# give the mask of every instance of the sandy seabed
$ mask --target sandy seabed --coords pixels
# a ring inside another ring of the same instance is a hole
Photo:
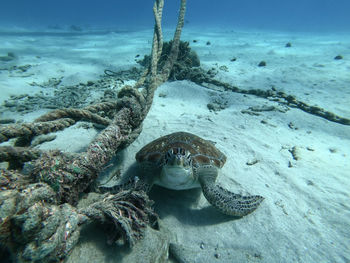
[[[155,209],[165,226],[172,235],[172,241],[183,246],[190,262],[350,262],[350,127],[328,121],[319,117],[264,99],[249,95],[215,91],[197,85],[188,81],[166,82],[158,88],[152,107],[144,123],[142,132],[135,142],[120,154],[123,158],[122,167],[124,172],[133,164],[135,153],[145,144],[161,136],[178,131],[190,132],[216,143],[216,147],[226,154],[227,160],[217,182],[233,192],[245,194],[260,194],[266,198],[255,212],[240,219],[233,219],[223,215],[210,206],[199,190],[175,191],[154,187],[150,195],[155,202]],[[316,105],[343,117],[350,119],[350,36],[345,34],[282,32],[250,30],[229,30],[221,28],[185,28],[182,39],[191,43],[191,48],[199,54],[202,68],[209,69],[214,68],[218,73],[216,78],[244,89],[282,90],[311,105]],[[42,83],[53,77],[62,78],[61,86],[71,85],[98,79],[105,69],[118,70],[138,66],[134,56],[148,54],[151,48],[152,30],[75,35],[33,34],[0,34],[0,56],[12,51],[16,56],[16,60],[8,62],[0,62],[0,103],[4,103],[11,95],[24,94],[34,95],[41,91],[46,92],[45,87],[28,85],[33,82]],[[56,140],[40,145],[42,149],[58,148],[64,151],[79,151],[87,146],[98,131],[74,126],[62,132],[57,132]],[[95,255],[94,262],[119,262],[117,257],[113,258],[113,249],[109,248],[107,257],[103,246],[93,246],[85,251],[81,243],[76,249]],[[49,110],[42,110],[26,114],[8,111],[3,108],[0,117],[26,121],[30,121]],[[242,109],[274,105],[274,110],[260,112],[256,115],[243,114]],[[13,65],[27,65],[32,65],[26,72],[11,72],[5,69]],[[71,262],[86,262],[80,253],[72,251]],[[225,105],[221,111],[210,111],[206,105],[214,103]],[[172,31],[165,30],[166,38],[171,38]],[[257,67],[261,61],[266,61],[266,67]],[[342,55],[344,59],[334,60],[336,55]],[[291,48],[284,47],[287,42],[291,43]]]

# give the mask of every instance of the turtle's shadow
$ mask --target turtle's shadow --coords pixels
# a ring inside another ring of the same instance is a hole
[[[191,225],[200,226],[220,224],[225,222],[239,219],[239,217],[234,217],[225,215],[221,213],[209,204],[203,208],[197,208],[199,200],[202,194],[202,190],[199,188],[195,189],[183,190],[171,190],[161,187],[157,186],[153,186],[152,190],[149,195],[150,197],[155,203],[154,207],[161,219],[170,216],[175,216],[181,223]]]
[[[240,219],[240,217],[227,216],[221,213],[207,202],[207,206],[203,208],[197,208],[202,192],[201,188],[190,189],[186,190],[170,190],[160,186],[154,185],[149,195],[150,199],[154,201],[155,212],[159,215],[161,219],[170,216],[175,216],[180,222],[184,224],[200,226],[213,225],[229,221]],[[127,179],[139,174],[140,172],[140,166],[134,161],[124,172],[121,177],[120,180],[125,182]]]

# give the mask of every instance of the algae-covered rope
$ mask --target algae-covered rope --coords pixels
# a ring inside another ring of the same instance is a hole
[[[22,163],[30,161],[39,158],[42,153],[42,151],[38,149],[36,149],[25,147],[16,147],[4,146],[0,146],[0,162],[13,162],[13,161]]]
[[[147,225],[151,225],[157,218],[151,208],[152,203],[144,192],[123,191],[115,195],[105,194],[104,195],[92,193],[87,204],[78,209],[68,204],[58,205],[55,198],[56,194],[52,188],[44,183],[24,183],[22,174],[0,170],[0,244],[10,249],[18,262],[57,262],[63,260],[70,252],[78,241],[82,226],[94,222],[111,226],[110,231],[121,234],[126,242],[131,246],[143,236],[143,230]]]
[[[277,99],[283,99],[278,101],[280,103],[285,104],[290,107],[299,109],[305,112],[328,120],[337,123],[344,125],[350,125],[350,119],[343,117],[337,115],[320,107],[311,105],[299,100],[294,96],[281,91],[271,90],[252,89],[250,90],[241,89],[228,83],[222,82],[206,76],[203,72],[196,71],[197,75],[192,79],[190,80],[200,85],[210,89],[210,87],[206,84],[212,84],[219,87],[223,87],[225,91],[226,90],[238,93],[245,94],[253,95],[264,98]],[[198,74],[203,76],[199,77],[198,78]]]
[[[175,31],[169,56],[164,65],[162,69],[161,76],[161,81],[167,81],[169,77],[171,70],[173,67],[175,62],[176,62],[178,55],[182,29],[184,25],[184,20],[186,9],[186,0],[181,0],[180,10],[179,13],[177,26]]]
[[[95,180],[98,174],[109,161],[117,150],[134,140],[141,130],[141,124],[146,116],[152,102],[154,92],[158,85],[157,77],[152,78],[145,88],[148,91],[146,97],[135,89],[127,86],[122,89],[118,95],[118,100],[116,104],[109,105],[117,110],[114,118],[108,127],[102,131],[88,147],[87,152],[81,153],[78,157],[70,158],[66,157],[61,153],[54,152],[46,154],[36,161],[33,176],[35,176],[55,189],[60,203],[65,202],[72,204],[76,203],[81,192],[85,191],[88,186]],[[175,48],[178,47],[175,42],[180,41],[180,35],[183,23],[186,1],[181,1],[181,6],[178,25],[174,37]],[[46,114],[43,118],[47,120],[61,116],[62,112],[58,110],[50,114]],[[169,57],[170,60],[177,60],[175,56],[178,52],[174,52],[173,56]],[[166,67],[170,67],[174,64],[170,62]],[[52,174],[54,174],[56,179],[52,178]],[[162,10],[158,10],[159,15]],[[155,49],[154,54],[158,54]],[[42,121],[42,118],[37,119]]]
[[[89,121],[107,126],[110,122],[111,121],[107,119],[102,117],[97,114],[95,114],[90,111],[82,109],[67,108],[65,109],[59,109],[52,112],[43,116],[42,116],[35,120],[35,122],[39,122],[47,121],[64,118],[69,118],[73,119],[77,121],[80,120],[84,120]]]
[[[57,120],[44,122],[28,123],[20,124],[0,125],[0,143],[3,142],[10,140],[8,139],[24,136],[28,137],[33,136],[44,134],[61,130],[75,124],[75,120],[67,118]]]

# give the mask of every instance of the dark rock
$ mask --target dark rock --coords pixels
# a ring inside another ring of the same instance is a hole
[[[254,159],[253,159],[248,161],[247,160],[246,165],[248,165],[249,166],[257,164],[259,161],[260,160]]]
[[[309,180],[307,180],[307,185],[314,185],[313,181]]]
[[[193,40],[193,43],[197,43],[198,41],[197,40]]]
[[[216,109],[216,108],[213,104],[209,103],[208,105],[207,103],[207,108],[211,111],[215,111]]]
[[[229,61],[233,62],[237,60],[237,59],[238,58],[234,57]]]
[[[335,60],[339,60],[343,59],[343,56],[339,55],[338,55],[334,57]]]
[[[332,153],[336,153],[337,151],[337,149],[335,148],[329,148],[329,151]]]
[[[288,48],[289,48],[293,45],[289,42],[287,43],[286,43],[285,47]]]
[[[94,83],[93,81],[87,81],[87,86],[91,86],[95,84]]]
[[[289,151],[292,155],[293,159],[297,161],[298,160],[300,160],[300,151],[299,147],[295,146],[294,146],[290,149],[289,150]]]
[[[265,67],[266,66],[266,62],[265,61],[261,61],[258,65],[260,67]]]
[[[206,45],[211,45],[211,43],[212,42],[208,41],[207,40]]]

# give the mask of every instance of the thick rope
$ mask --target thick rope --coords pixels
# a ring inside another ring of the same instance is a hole
[[[58,120],[43,122],[39,122],[19,124],[1,125],[0,128],[0,143],[7,141],[10,139],[20,137],[31,137],[39,135],[46,134],[57,131],[62,130],[76,123],[76,121],[72,119],[68,118],[63,118]]]

